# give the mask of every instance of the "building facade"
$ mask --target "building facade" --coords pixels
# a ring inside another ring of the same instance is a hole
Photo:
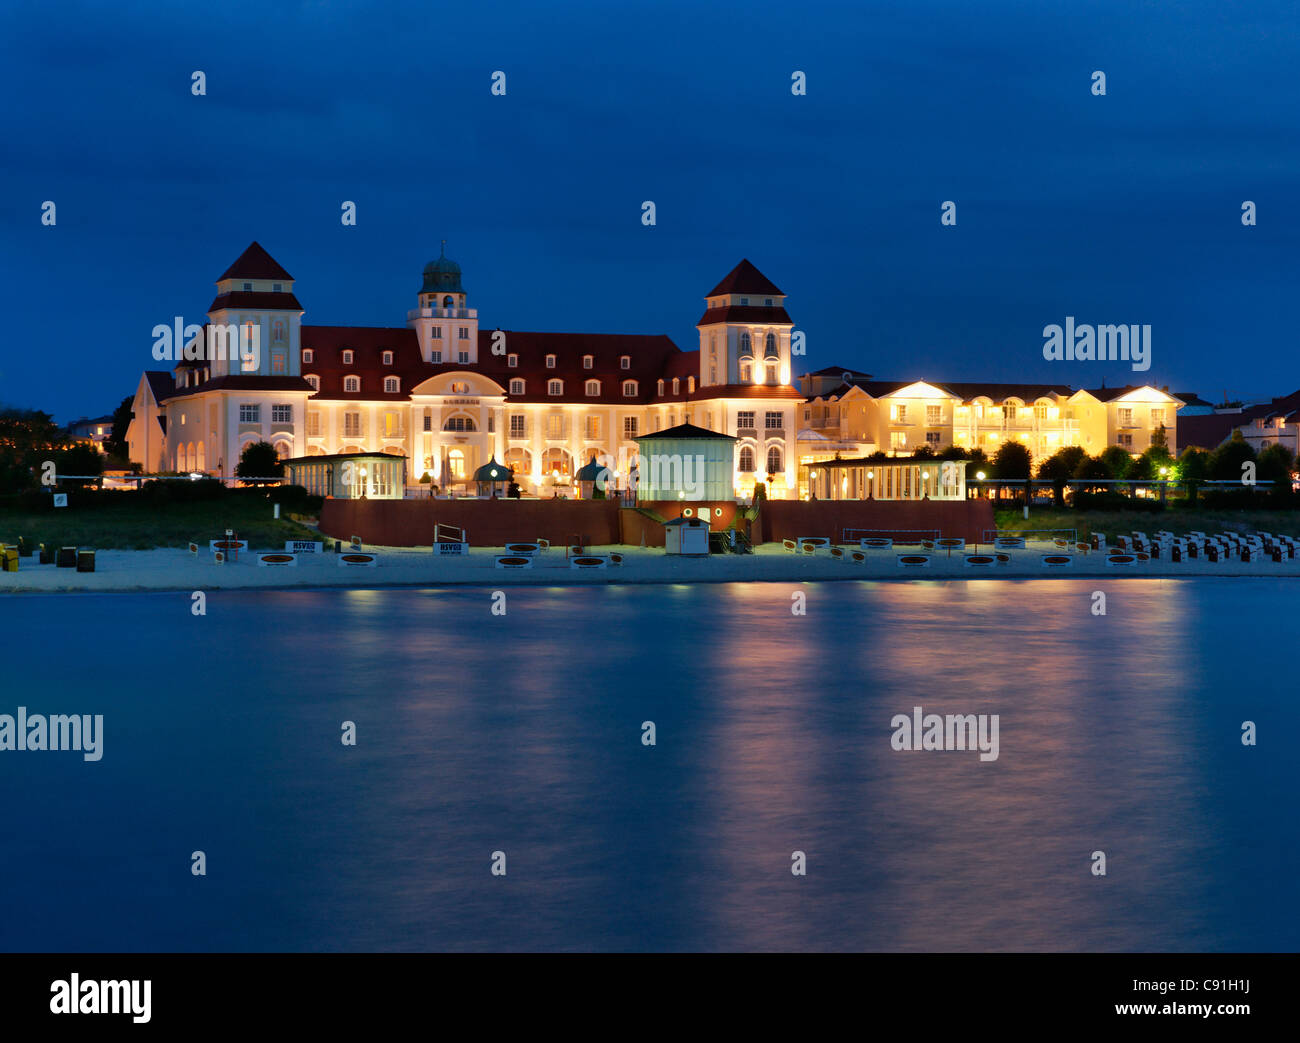
[[[380,452],[407,457],[407,484],[467,490],[477,468],[493,458],[510,466],[526,495],[568,494],[578,470],[595,458],[610,468],[617,488],[626,488],[639,463],[638,437],[688,423],[736,438],[734,490],[746,495],[757,481],[768,481],[770,497],[791,497],[797,492],[796,420],[803,396],[791,382],[791,321],[785,309],[785,295],[745,259],[707,294],[695,351],[682,351],[666,336],[549,333],[480,328],[477,310],[470,307],[460,268],[443,255],[426,266],[419,293],[403,327],[305,326],[291,276],[256,242],[220,277],[201,342],[226,347],[225,357],[185,359],[171,371],[149,371],[139,381],[129,439],[131,458],[149,471],[232,475],[242,449],[258,439],[272,443],[282,458]],[[240,337],[260,343],[256,358],[244,358],[234,347]]]

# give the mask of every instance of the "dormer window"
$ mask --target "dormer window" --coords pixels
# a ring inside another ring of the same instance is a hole
[[[548,394],[554,396],[562,395],[563,391],[563,381],[556,379],[548,381]]]
[[[764,301],[766,307],[772,307],[774,303],[773,298],[765,298],[765,303]]]
[[[305,379],[315,392],[319,392],[320,388],[320,377],[314,374],[307,374]]]
[[[693,375],[688,378],[688,393],[693,393],[695,390],[695,381]]]
[[[657,381],[657,394],[660,396],[664,395],[665,389],[665,382],[662,378]]]
[[[749,306],[749,299],[746,297],[742,297],[740,301],[741,306]]]
[[[598,396],[600,393],[600,381],[596,380],[588,380],[585,384],[585,391],[587,396],[592,397]]]
[[[342,353],[342,363],[345,365],[352,365],[354,360],[354,352],[349,349],[345,349]]]
[[[384,378],[384,391],[387,393],[398,393],[400,390],[400,382],[399,378],[390,376]]]
[[[243,291],[252,291],[252,282],[243,282]]]
[[[556,368],[556,356],[553,354],[549,354],[545,356],[545,368],[552,369]]]
[[[393,363],[393,351],[384,351],[382,354],[382,364],[386,366],[391,366]]]
[[[630,370],[630,356],[624,355],[620,357],[620,369],[625,370]]]
[[[593,369],[593,356],[589,355],[584,355],[582,364],[584,369]]]
[[[512,353],[507,356],[507,364],[509,368],[517,368],[518,364],[518,355]]]
[[[350,393],[359,393],[360,389],[360,379],[356,376],[348,376],[344,378],[344,391]]]
[[[638,386],[637,381],[633,380],[623,381],[622,387],[623,389],[623,395],[626,397],[635,397],[638,392]]]
[[[673,395],[678,395],[680,392],[680,385],[679,378],[673,378],[672,383],[672,391]]]
[[[314,351],[311,349],[304,349],[302,352],[302,362],[305,364],[310,364],[314,362]]]
[[[525,394],[525,380],[516,378],[510,381],[509,386],[509,394],[516,396],[521,396]]]
[[[279,293],[282,292],[282,283],[273,283],[273,292]]]

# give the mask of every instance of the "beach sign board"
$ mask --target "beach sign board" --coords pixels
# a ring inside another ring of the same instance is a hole
[[[316,541],[290,540],[285,542],[284,551],[291,554],[318,554],[323,553],[324,542]]]
[[[436,542],[432,545],[433,553],[439,556],[460,556],[467,555],[469,550],[469,546],[467,542],[448,542]]]

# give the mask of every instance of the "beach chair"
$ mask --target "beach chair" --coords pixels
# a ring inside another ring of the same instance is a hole
[[[845,556],[843,549],[836,547],[832,547],[830,550],[830,554],[833,559],[843,560]]]
[[[867,555],[861,551],[853,551],[851,556],[854,564],[865,564]]]

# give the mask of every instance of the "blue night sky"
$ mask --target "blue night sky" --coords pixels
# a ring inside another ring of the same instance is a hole
[[[690,351],[705,294],[743,255],[787,292],[790,315],[809,340],[805,369],[844,365],[892,379],[1044,381],[1086,386],[1147,381],[1211,397],[1268,397],[1300,388],[1292,311],[1300,221],[1292,196],[1300,178],[1300,16],[1291,2],[901,3],[784,4],[472,3],[26,4],[0,14],[5,158],[0,176],[8,333],[0,353],[0,402],[52,411],[59,420],[110,412],[153,363],[151,327],[178,314],[201,323],[217,276],[255,238],[295,276],[307,324],[403,325],[424,267],[445,237],[484,328],[667,334]],[[1081,323],[1151,323],[1154,365],[1144,376],[1118,363],[1045,362],[1042,328],[1072,315]],[[941,201],[957,201],[958,226],[940,227]],[[1258,227],[1241,226],[1241,201],[1258,204]],[[341,201],[358,203],[357,227],[340,224]],[[641,201],[657,203],[657,227],[641,226]],[[207,97],[190,95],[193,70],[207,72]],[[807,73],[808,96],[791,95],[791,71]],[[507,96],[489,93],[493,70],[507,73]],[[40,205],[57,203],[57,227],[41,226]],[[1107,73],[1107,97],[1089,91],[1095,69]]]

